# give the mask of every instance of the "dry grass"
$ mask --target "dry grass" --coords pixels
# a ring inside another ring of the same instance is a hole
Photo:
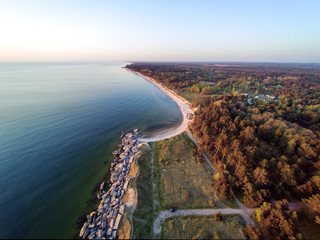
[[[124,216],[123,216],[119,225],[118,233],[119,235],[119,239],[130,239],[131,231],[131,225],[128,219]]]
[[[123,204],[126,204],[128,202],[129,196],[130,196],[128,192],[126,192],[123,196],[122,200]]]
[[[180,135],[169,139],[156,142],[156,152],[155,156],[156,172],[156,180],[160,189],[159,193],[161,205],[162,208],[165,209],[173,207],[186,209],[191,208],[212,208],[208,197],[211,197],[217,200],[220,200],[219,195],[213,190],[213,171],[205,161],[198,163],[192,154],[192,150],[197,148],[184,132]],[[231,207],[236,207],[236,205],[233,201],[229,200],[224,202],[224,205]]]
[[[221,221],[216,221],[213,216],[198,216],[178,217],[167,219],[164,224],[162,231],[162,238],[165,239],[218,239],[216,238],[225,239],[245,239],[245,237],[242,230],[245,225],[245,223],[240,215],[224,215]]]
[[[151,174],[152,170],[152,166],[151,161],[154,149],[154,144],[149,142],[150,149],[145,146],[143,147],[141,157],[137,160],[140,170],[139,174],[137,177],[136,186],[138,194],[138,201],[137,206],[134,211],[132,220],[133,224],[133,239],[148,239],[152,238],[152,225],[154,217],[153,199],[152,176]]]

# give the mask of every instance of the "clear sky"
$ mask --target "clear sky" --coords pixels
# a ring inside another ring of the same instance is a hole
[[[0,0],[0,61],[103,61],[107,60],[126,61],[256,61],[281,62],[320,62],[320,0],[216,0],[157,0],[27,0]]]

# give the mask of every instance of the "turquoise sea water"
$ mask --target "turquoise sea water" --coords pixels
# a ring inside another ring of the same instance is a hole
[[[152,84],[140,77],[122,68],[126,63],[0,63],[0,223],[0,238],[70,238],[74,236],[76,223],[79,216],[88,213],[88,201],[96,184],[100,182],[108,171],[112,152],[122,130],[142,129],[145,134],[179,123],[181,119],[181,114],[176,104]]]

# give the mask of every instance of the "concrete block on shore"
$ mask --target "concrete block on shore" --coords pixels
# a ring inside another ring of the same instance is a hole
[[[95,228],[95,224],[93,223],[94,224],[90,224],[89,223],[88,228],[91,229]]]
[[[119,209],[119,214],[123,215],[124,213],[124,208],[125,210],[124,205],[121,205]]]
[[[88,222],[86,222],[83,226],[80,231],[79,237],[81,238],[85,233],[88,228]]]
[[[107,231],[106,235],[111,236],[112,234],[113,228],[110,227]]]
[[[101,225],[102,229],[106,229],[108,226],[107,222],[103,221],[102,221]]]
[[[117,231],[115,229],[112,234],[112,238],[115,239],[117,238]]]
[[[113,216],[113,218],[116,218],[118,214],[118,209],[117,207],[114,211]]]
[[[110,227],[113,228],[114,224],[114,219],[111,219],[110,223]]]
[[[123,188],[126,192],[127,191],[127,187],[128,187],[129,180],[127,179],[124,184]]]
[[[96,233],[94,232],[92,232],[88,237],[88,239],[94,239],[96,237]]]
[[[100,216],[96,218],[96,222],[100,222],[102,218],[102,216]]]
[[[102,238],[104,235],[105,233],[106,232],[101,229],[100,229],[96,232],[96,235],[98,238]]]
[[[83,236],[83,239],[87,238],[90,232],[89,228],[88,230],[87,228]]]
[[[100,191],[102,191],[104,189],[105,181],[103,181],[100,186]]]
[[[122,137],[122,143],[119,150],[114,152],[117,156],[111,164],[110,173],[111,177],[110,178],[111,185],[107,192],[105,181],[100,184],[100,190],[96,198],[101,199],[101,200],[97,210],[91,213],[87,217],[87,221],[83,226],[78,237],[93,239],[93,238],[100,239],[106,239],[104,238],[115,239],[117,236],[117,230],[119,226],[121,218],[125,211],[125,207],[122,203],[122,198],[127,190],[130,179],[129,174],[130,167],[140,149],[137,145],[140,144],[138,137],[141,136],[137,128],[135,134],[129,133]]]
[[[113,228],[115,230],[117,230],[122,216],[121,214],[118,214],[116,219],[115,224]]]
[[[106,197],[102,202],[104,203],[102,204],[107,204],[109,202],[110,198],[111,197]]]

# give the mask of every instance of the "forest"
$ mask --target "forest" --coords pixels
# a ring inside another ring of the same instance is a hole
[[[183,96],[184,93],[192,94],[192,104],[198,107],[194,119],[189,127],[195,137],[199,140],[200,148],[208,154],[218,172],[213,177],[215,189],[225,198],[229,198],[234,195],[238,196],[247,207],[259,207],[256,213],[257,220],[263,232],[274,238],[281,239],[298,239],[302,236],[296,228],[298,217],[295,211],[290,211],[288,202],[300,202],[303,209],[315,223],[320,224],[320,66],[316,65],[282,64],[240,64],[228,65],[208,63],[186,64],[135,63],[126,67],[155,79]],[[261,94],[269,94],[277,97],[278,101],[268,101],[259,99],[253,103],[248,100],[249,96],[253,98]],[[247,227],[248,238],[260,236],[259,230]]]

